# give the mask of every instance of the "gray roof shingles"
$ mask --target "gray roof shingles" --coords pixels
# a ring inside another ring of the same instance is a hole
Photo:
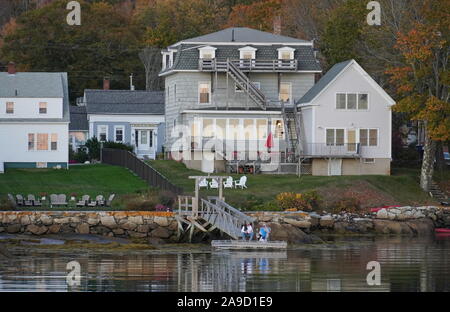
[[[263,43],[307,43],[308,41],[303,40],[285,36],[277,35],[271,33],[243,27],[232,27],[212,33],[201,36],[196,37],[180,41],[185,43],[194,42],[212,42],[210,43],[219,42],[239,42],[246,43],[244,42],[252,43],[250,42]],[[234,41],[232,40],[233,36],[233,30],[234,32]]]
[[[5,72],[0,72],[0,98],[63,98],[63,114],[62,118],[1,118],[0,121],[7,122],[41,122],[45,123],[52,122],[70,122],[69,107],[68,77],[66,72],[58,73],[36,72],[18,72],[13,75],[11,75]]]
[[[175,57],[174,64],[169,70],[198,70],[199,58],[199,53],[198,48],[201,45],[183,44],[178,49],[177,57]],[[312,46],[295,46],[294,58],[298,60],[298,70],[309,70],[320,71],[321,69],[320,64],[315,60],[314,53]],[[239,59],[239,49],[243,45],[229,45],[223,46],[214,45],[216,49],[216,59],[220,60],[233,59]],[[254,46],[258,49],[256,52],[256,59],[269,60],[278,59],[278,53],[277,49],[283,47],[283,45],[270,45],[266,46]]]
[[[88,114],[155,114],[159,115],[164,114],[164,91],[142,91],[120,90],[85,90],[85,96],[87,111]]]
[[[311,102],[315,97],[333,81],[335,77],[339,75],[353,60],[348,60],[343,62],[335,64],[309,91],[296,103],[299,104],[303,104]]]
[[[278,53],[277,49],[290,44],[296,49],[294,57],[298,62],[298,67],[299,71],[321,71],[321,68],[315,57],[313,48],[309,41],[278,35],[248,28],[229,28],[224,30],[202,36],[180,41],[180,42],[169,47],[176,50],[174,53],[174,62],[173,66],[162,71],[161,75],[174,70],[198,70],[199,58],[199,47],[210,45],[216,48],[216,59],[220,60],[233,59],[239,59],[239,48],[256,43],[260,43],[253,46],[257,48],[256,55],[256,59],[269,60],[278,59]],[[235,40],[231,41],[233,29]],[[230,43],[235,42],[235,44],[220,44],[223,43]]]
[[[84,106],[70,106],[70,118],[69,131],[87,131],[89,130],[89,126],[87,118],[87,114],[86,107]]]

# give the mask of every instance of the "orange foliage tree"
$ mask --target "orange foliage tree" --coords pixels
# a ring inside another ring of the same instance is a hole
[[[272,32],[274,27],[274,20],[280,15],[282,7],[282,0],[266,0],[262,1],[256,2],[246,5],[242,4],[233,7],[231,12],[228,18],[228,22],[227,26],[232,27],[248,27],[261,30],[262,31],[267,31]]]
[[[405,33],[399,33],[396,48],[401,53],[403,65],[391,68],[387,72],[390,76],[390,82],[396,86],[400,99],[394,107],[395,111],[407,113],[411,119],[423,121],[425,126],[426,134],[421,174],[421,187],[425,190],[429,190],[431,185],[436,151],[437,142],[442,142],[450,140],[450,119],[449,86],[450,82],[449,63],[450,21],[448,12],[450,12],[450,0],[444,0],[437,2],[425,1],[423,6],[424,20],[416,23],[413,29]]]

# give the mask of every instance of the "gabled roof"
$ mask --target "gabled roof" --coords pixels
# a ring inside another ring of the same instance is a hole
[[[69,131],[88,131],[89,129],[89,124],[87,119],[87,115],[86,106],[70,106],[70,118]]]
[[[310,44],[310,41],[303,40],[285,36],[277,35],[271,33],[244,27],[232,27],[219,31],[201,36],[183,40],[173,45],[173,46],[177,46],[181,43],[232,43],[234,42],[238,44],[243,43],[253,43],[284,44]]]
[[[0,121],[7,122],[37,122],[41,123],[56,122],[70,122],[68,80],[67,73],[63,72],[47,73],[49,72],[18,72],[12,75],[5,72],[0,72],[0,98],[63,98],[63,114],[62,118],[1,118]]]
[[[5,72],[0,72],[0,97],[45,98],[64,97],[64,90],[61,81],[61,77],[62,73],[32,72],[18,72],[12,75]]]
[[[160,115],[164,114],[164,91],[149,91],[115,90],[85,90],[85,100],[88,114],[153,114]]]
[[[395,104],[395,102],[376,82],[354,59],[335,64],[307,93],[295,104],[300,105],[309,104],[323,92],[348,68],[352,65],[355,65],[357,70],[361,73],[363,77],[367,79],[370,84],[381,93],[381,94],[389,103],[391,105]]]

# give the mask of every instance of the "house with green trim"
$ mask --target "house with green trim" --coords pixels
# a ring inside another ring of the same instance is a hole
[[[0,173],[9,168],[68,168],[68,140],[70,116],[69,107],[68,82],[67,73],[31,72],[16,72],[15,64],[9,63],[7,72],[0,72]]]

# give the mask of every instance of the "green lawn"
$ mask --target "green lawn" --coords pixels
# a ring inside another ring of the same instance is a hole
[[[248,189],[226,189],[223,194],[229,203],[243,209],[251,209],[251,205],[262,206],[274,199],[277,194],[283,192],[302,192],[310,190],[316,190],[320,192],[330,201],[344,193],[353,191],[373,195],[370,200],[371,206],[396,204],[409,205],[431,203],[429,197],[420,188],[418,182],[418,170],[394,170],[393,176],[377,176],[373,175],[363,176],[335,176],[331,177],[311,176],[303,176],[299,178],[295,175],[248,175]],[[186,193],[193,193],[194,187],[194,181],[187,178],[191,175],[206,175],[199,171],[187,169],[184,164],[178,162],[165,160],[156,160],[148,162],[164,175],[173,183],[183,188]],[[216,190],[202,190],[202,194],[209,195],[217,194]],[[237,180],[240,175],[232,175]]]
[[[69,170],[41,169],[8,169],[5,174],[0,174],[0,197],[4,198],[7,193],[24,195],[31,194],[38,195],[42,193],[50,194],[55,193],[57,194],[62,193],[68,196],[74,192],[80,197],[85,194],[92,196],[101,194],[107,196],[112,193],[120,195],[147,191],[149,186],[141,179],[131,173],[127,170],[121,167],[99,164],[95,165],[85,165],[71,166]]]

